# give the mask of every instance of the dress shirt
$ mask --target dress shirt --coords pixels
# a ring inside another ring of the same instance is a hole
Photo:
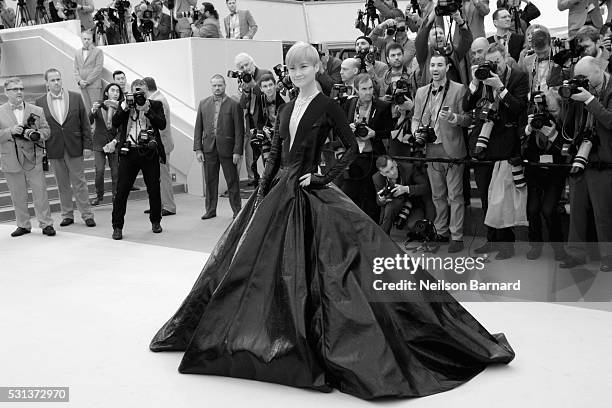
[[[18,107],[13,107],[13,112],[17,120],[18,125],[19,124],[23,124],[23,120],[24,112],[23,105],[25,104],[21,103],[23,104],[18,105]]]
[[[221,105],[226,96],[224,95],[220,97],[213,96],[213,98],[215,105],[215,110],[213,122],[213,131],[215,138],[217,135],[217,127],[220,110]]]
[[[237,12],[230,16],[230,38],[238,39],[242,38],[240,36],[240,25],[239,16]]]
[[[65,110],[64,108],[65,104],[63,90],[59,95],[55,96],[52,92],[51,95],[51,99],[53,106],[53,108],[58,116],[58,120],[62,120],[64,116],[64,112]]]

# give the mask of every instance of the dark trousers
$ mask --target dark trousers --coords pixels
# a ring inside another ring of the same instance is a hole
[[[584,259],[586,255],[586,247],[589,218],[589,214],[592,210],[596,229],[599,249],[602,257],[612,257],[612,211],[610,207],[612,200],[612,169],[599,170],[595,169],[586,169],[582,175],[569,177],[570,193],[570,228],[568,240],[567,252],[574,257]]]
[[[207,213],[216,211],[218,200],[218,192],[219,170],[222,166],[224,176],[227,184],[230,204],[235,216],[241,210],[241,201],[239,183],[239,177],[237,167],[233,162],[232,157],[227,157],[219,156],[217,151],[210,153],[204,153],[205,188],[205,207]]]
[[[131,148],[127,155],[119,157],[119,162],[117,191],[113,202],[112,221],[113,228],[123,228],[127,202],[130,191],[139,171],[142,171],[144,180],[149,198],[150,212],[149,218],[152,223],[159,223],[161,219],[160,171],[159,158],[157,154],[151,154],[150,149],[141,149]]]
[[[494,165],[476,165],[474,168],[475,179],[481,198],[483,213],[485,216],[488,208],[488,194],[489,186],[492,176]],[[515,242],[515,237],[512,227],[499,229],[487,226],[487,240],[490,242]]]
[[[542,218],[544,218],[552,247],[556,250],[562,249],[563,245],[562,221],[558,209],[558,203],[565,186],[566,174],[565,170],[561,169],[548,169],[533,167],[525,167],[525,175],[528,188],[527,215],[529,223],[529,240],[532,246],[542,245],[544,241],[542,231]]]
[[[382,208],[382,215],[380,225],[384,232],[390,234],[393,224],[397,219],[400,212],[407,198],[403,195],[393,199]],[[423,219],[426,215],[424,209],[417,205],[418,201],[412,201],[413,206],[408,217],[406,224],[406,230],[411,232],[414,227],[416,221]]]
[[[342,191],[363,211],[375,222],[379,222],[380,213],[380,209],[376,202],[376,191],[372,177],[376,172],[376,170],[373,153],[362,153],[357,156],[349,168],[349,177],[344,179],[341,186]],[[358,172],[360,177],[358,178],[350,178],[353,171]]]
[[[94,151],[95,167],[95,186],[97,197],[102,198],[104,195],[104,175],[107,158],[111,173],[112,185],[112,193],[114,197],[117,189],[118,167],[118,152],[110,153],[106,153],[102,151]]]

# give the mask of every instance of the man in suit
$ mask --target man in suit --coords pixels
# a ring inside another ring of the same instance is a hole
[[[484,19],[490,12],[489,0],[463,0],[462,13],[474,38],[485,36],[485,30]]]
[[[49,136],[49,128],[44,113],[40,107],[24,102],[23,97],[23,84],[21,79],[17,77],[6,79],[4,86],[8,102],[0,106],[0,167],[4,174],[8,185],[15,211],[17,228],[10,236],[17,237],[31,232],[30,215],[28,209],[28,183],[31,189],[36,216],[43,233],[48,236],[55,236],[47,194],[47,188],[42,164],[44,154],[43,150],[44,142]],[[36,130],[39,135],[38,141],[32,130]],[[35,114],[33,121],[28,118]]]
[[[497,44],[492,44],[487,51],[486,60],[495,64],[497,68],[490,77],[482,81],[474,76],[464,99],[464,112],[472,111],[482,99],[486,98],[490,101],[497,112],[488,140],[488,144],[478,157],[483,160],[500,161],[512,159],[520,156],[520,139],[527,122],[527,110],[529,86],[529,82],[527,73],[518,68],[512,68],[507,64],[505,48]],[[487,242],[474,252],[479,253],[485,253],[497,251],[496,259],[501,260],[511,258],[514,254],[514,245],[515,237],[511,227],[499,229],[487,226]],[[494,165],[479,165],[474,168],[475,179],[480,195],[485,215],[488,207],[488,193]],[[474,127],[470,135],[469,146],[472,156],[476,156],[475,152],[477,141],[481,140],[482,122]]]
[[[192,7],[197,7],[197,0],[175,0],[174,4],[174,8],[171,10],[172,16],[176,22],[174,28],[179,38],[191,37],[192,33],[189,17],[183,17],[183,13],[187,13],[192,12]],[[163,3],[167,6],[167,0]]]
[[[372,178],[376,170],[375,162],[379,156],[386,153],[383,143],[383,139],[388,139],[392,128],[391,105],[374,97],[374,86],[371,77],[367,74],[359,74],[354,80],[354,86],[358,97],[350,99],[347,104],[347,116],[351,128],[355,134],[359,149],[358,154],[345,173],[341,188],[346,195],[360,208],[376,222],[379,222],[379,207],[376,202],[376,193]],[[361,133],[356,132],[357,126],[361,126]]]
[[[497,8],[505,8],[511,11],[511,22],[512,20],[511,30],[513,33],[522,34],[524,35],[526,30],[530,25],[531,21],[537,18],[541,15],[540,11],[536,5],[529,0],[497,0]],[[525,2],[526,4],[524,8],[520,9],[521,2]],[[516,20],[516,19],[518,19],[518,24]]]
[[[162,209],[162,216],[176,215],[176,204],[174,199],[172,181],[170,173],[170,164],[169,166],[170,154],[174,148],[174,143],[172,135],[170,116],[171,114],[169,105],[166,98],[157,88],[155,80],[150,77],[145,77],[144,80],[147,86],[147,99],[163,102],[162,103],[166,120],[166,128],[160,131],[160,135],[166,156],[165,163],[160,161],[160,182]],[[149,208],[145,213],[151,213]]]
[[[435,209],[431,201],[431,192],[427,177],[418,164],[397,162],[386,155],[381,155],[376,161],[377,172],[372,177],[375,187],[377,204],[383,208],[380,226],[389,235],[394,222],[404,208],[404,214],[409,213],[405,222],[409,232],[413,229],[415,222],[420,219],[426,218],[430,220],[434,218]],[[391,196],[382,196],[380,192],[388,186],[391,190]]]
[[[584,104],[584,108],[593,121],[592,128],[595,132],[597,137],[592,140],[593,145],[588,156],[588,163],[595,163],[594,167],[588,167],[582,172],[570,176],[570,197],[571,215],[567,251],[569,255],[564,262],[560,264],[560,268],[571,268],[586,263],[586,254],[587,228],[589,217],[589,213],[593,214],[597,234],[597,238],[601,260],[600,270],[606,272],[612,271],[612,215],[610,211],[610,204],[612,200],[612,167],[612,129],[610,125],[612,121],[612,77],[605,71],[594,57],[584,56],[575,66],[574,75],[585,75],[589,81],[589,89],[579,88],[580,92],[571,96],[573,108],[578,108],[577,104]]]
[[[164,163],[166,158],[160,132],[166,128],[166,120],[162,102],[153,100],[147,98],[148,89],[145,81],[138,79],[132,82],[131,89],[135,96],[131,102],[124,100],[113,117],[113,124],[119,131],[115,139],[107,144],[106,149],[112,152],[119,149],[119,159],[118,184],[112,211],[113,240],[121,240],[127,202],[130,190],[138,173],[142,171],[149,198],[150,212],[149,218],[152,223],[152,233],[162,233],[161,225],[160,162]]]
[[[171,25],[171,17],[167,14],[163,13],[163,5],[161,0],[156,0],[151,3],[154,12],[153,15],[153,25],[152,40],[154,41],[165,40],[170,39]]]
[[[586,25],[591,25],[598,29],[600,29],[603,25],[603,20],[599,5],[599,0],[557,0],[557,6],[559,11],[568,10],[568,37],[570,40],[574,38],[580,28]]]
[[[83,48],[76,51],[74,62],[74,72],[77,83],[81,90],[87,112],[90,110],[93,102],[101,99],[102,82],[101,79],[104,61],[104,55],[102,51],[93,45],[92,34],[90,31],[83,31],[81,37]]]
[[[252,39],[257,31],[258,27],[254,19],[249,10],[237,10],[236,0],[226,0],[226,4],[231,14],[224,18],[224,23],[226,35],[226,38],[239,39]]]
[[[0,23],[6,28],[14,28],[16,21],[15,11],[11,8],[6,6],[5,0],[0,0]]]
[[[93,147],[91,129],[86,108],[80,95],[63,89],[61,74],[57,69],[51,68],[46,71],[44,75],[49,92],[35,101],[37,105],[43,108],[47,121],[50,127],[50,136],[46,143],[47,154],[57,181],[60,198],[62,221],[59,225],[63,227],[74,223],[73,194],[82,218],[89,227],[95,227],[94,215],[91,208],[87,184],[84,173],[84,159],[83,155],[85,150],[91,151]]]
[[[500,8],[495,11],[492,16],[494,25],[496,28],[496,34],[487,38],[490,44],[496,43],[505,49],[506,53],[510,56],[517,62],[519,61],[521,51],[523,47],[525,39],[524,35],[515,33],[512,32],[512,23],[511,16],[508,10],[503,8]]]
[[[418,89],[415,98],[415,110],[412,120],[412,130],[415,137],[423,137],[417,129],[427,126],[434,130],[436,140],[427,140],[426,151],[427,157],[438,158],[463,159],[467,157],[467,151],[462,128],[470,125],[471,121],[470,117],[464,113],[462,105],[465,89],[462,85],[447,78],[447,74],[449,69],[448,58],[442,55],[434,55],[430,61],[429,69],[432,79],[431,83]],[[438,233],[438,242],[449,242],[448,231],[452,241],[448,249],[449,254],[463,250],[463,227],[465,207],[463,192],[464,164],[448,163],[428,163],[427,171],[432,191],[433,200],[436,210],[435,226]],[[449,201],[450,203],[450,220],[449,217]]]
[[[194,131],[194,150],[198,161],[204,163],[206,190],[205,206],[206,210],[205,214],[201,217],[203,220],[215,217],[218,197],[219,166],[223,168],[224,175],[228,188],[230,203],[235,218],[241,208],[238,168],[242,156],[244,141],[244,121],[242,111],[239,104],[225,94],[225,79],[219,73],[210,78],[213,95],[200,101]]]

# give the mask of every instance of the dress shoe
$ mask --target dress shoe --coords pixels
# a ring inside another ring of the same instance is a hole
[[[515,250],[513,245],[508,245],[506,246],[502,246],[499,250],[499,251],[495,257],[496,260],[504,260],[512,258],[515,254]]]
[[[150,209],[146,209],[145,211],[144,209],[144,214],[150,214],[151,210]]]
[[[68,226],[74,223],[74,220],[71,218],[65,218],[61,221],[60,226],[63,227]]]
[[[449,239],[450,240],[448,236],[436,235],[435,241],[433,242],[440,243],[449,243]]]
[[[600,271],[603,272],[608,272],[612,271],[612,257],[607,256],[602,258],[600,266]]]
[[[103,196],[99,196],[91,200],[90,204],[93,206],[97,206],[99,203],[103,201]]]
[[[448,253],[456,253],[464,250],[464,245],[463,241],[456,240],[452,240],[448,248]]]
[[[586,260],[577,258],[570,255],[567,255],[567,256],[559,266],[560,268],[565,269],[569,269],[573,268],[577,266],[584,265],[586,262]]]
[[[96,225],[96,224],[93,218],[88,218],[90,219],[86,219],[85,222],[86,226],[91,227],[95,227]]]
[[[541,245],[533,245],[535,246],[531,246],[530,250],[527,252],[526,257],[529,260],[537,260],[541,256],[543,248]]]
[[[216,212],[207,212],[200,218],[203,220],[204,220],[216,217]]]
[[[42,231],[43,234],[49,236],[55,236],[56,234],[56,232],[52,225],[51,227],[50,225],[43,228]]]
[[[165,209],[163,209],[161,213],[162,216],[169,216],[174,215],[177,213],[169,211]]]
[[[121,240],[122,238],[122,229],[120,228],[114,228],[113,231],[112,238],[115,240]]]
[[[152,232],[155,233],[160,233],[162,232],[162,228],[160,224],[161,223],[152,223]]]
[[[140,188],[136,186],[132,186],[130,190],[131,191],[139,191],[140,189]]]
[[[563,248],[553,248],[554,254],[554,260],[557,261],[561,261],[565,260],[568,255]]]
[[[474,248],[474,253],[479,254],[481,254],[493,252],[496,250],[495,246],[492,242],[488,241],[483,245],[475,249]]]
[[[12,238],[13,237],[16,237],[24,235],[30,233],[31,231],[30,229],[22,228],[23,227],[18,227],[15,231],[11,233]]]

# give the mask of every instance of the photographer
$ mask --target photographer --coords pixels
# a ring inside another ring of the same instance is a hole
[[[368,17],[368,11],[373,18],[373,13],[379,12],[378,17],[383,21],[389,18],[392,18],[393,11],[398,10],[398,5],[396,0],[366,0],[364,10],[360,12],[359,16],[356,21],[355,27],[365,35],[370,34],[371,28],[363,21],[363,17]]]
[[[6,6],[5,0],[0,0],[0,22],[4,29],[11,28],[15,27],[16,20],[15,11],[11,8]]]
[[[549,241],[553,249],[555,260],[560,261],[567,257],[563,247],[562,221],[558,209],[558,203],[565,188],[566,178],[569,171],[565,168],[559,167],[527,166],[525,170],[525,177],[528,189],[527,208],[527,215],[529,223],[529,240],[531,248],[526,255],[527,259],[532,260],[538,259],[542,253],[543,247],[542,218],[544,218],[549,237]],[[557,92],[552,90],[532,90],[531,94],[530,111],[524,137],[521,145],[522,157],[530,162],[551,163],[566,163],[566,158],[562,155],[563,138],[562,133],[560,103]]]
[[[416,53],[415,44],[412,40],[408,38],[406,30],[407,29],[406,22],[403,12],[399,10],[393,10],[393,17],[386,20],[373,29],[369,36],[372,40],[374,46],[381,50],[381,60],[387,60],[387,52],[386,48],[392,43],[399,43],[403,50],[404,65],[410,66]]]
[[[413,143],[426,146],[426,157],[439,158],[464,159],[468,156],[462,128],[471,125],[470,117],[463,112],[462,103],[466,89],[460,84],[451,80],[447,76],[449,69],[448,58],[442,55],[434,55],[430,61],[429,69],[432,79],[431,83],[418,89],[415,98],[415,109],[412,121]],[[432,191],[432,197],[436,210],[435,226],[438,233],[438,242],[448,242],[450,233],[451,243],[447,252],[454,253],[463,250],[463,226],[465,209],[463,191],[464,164],[446,163],[428,163],[427,172]]]
[[[540,11],[535,4],[532,3],[531,0],[497,0],[497,9],[503,8],[508,10],[511,16],[511,32],[524,35],[524,34],[529,26],[531,21],[537,18],[541,15]],[[521,10],[520,7],[521,2],[525,2],[525,8]]]
[[[529,91],[527,74],[519,69],[513,69],[506,63],[506,49],[494,43],[487,51],[486,64],[473,68],[472,79],[463,106],[465,112],[473,112],[479,123],[473,129],[470,135],[469,148],[472,156],[483,160],[504,161],[520,156],[520,138],[526,123],[527,96]],[[511,228],[495,228],[487,225],[487,242],[481,247],[476,249],[475,253],[485,253],[500,250],[496,256],[498,260],[511,258],[514,254],[514,234]],[[483,212],[487,214],[489,186],[493,173],[494,165],[479,165],[474,168],[475,181],[481,197]]]
[[[175,19],[176,23],[174,28],[179,38],[184,38],[192,36],[191,25],[191,21],[187,15],[193,13],[197,5],[197,0],[174,0],[174,6],[171,10],[172,14],[171,17]],[[170,1],[165,4],[170,6]]]
[[[341,82],[340,70],[342,61],[330,54],[326,43],[321,43],[319,45],[320,51],[319,49],[320,65],[319,70],[316,74],[315,79],[320,86],[323,93],[328,96],[330,95],[333,85]]]
[[[490,12],[489,0],[463,0],[462,10],[462,14],[472,34],[473,38],[485,37],[485,30],[484,19]],[[456,30],[455,34],[457,34]]]
[[[240,53],[234,59],[237,71],[231,74],[239,80],[239,90],[241,93],[240,106],[245,112],[246,129],[255,129],[254,118],[256,102],[262,95],[257,83],[261,79],[263,75],[268,74],[272,75],[271,71],[263,69],[257,67],[253,58],[248,54],[244,53]],[[256,186],[259,180],[259,174],[255,173],[251,170],[253,159],[253,153],[250,144],[250,138],[248,133],[244,139],[244,145],[245,161],[248,177],[252,185]]]
[[[55,232],[48,199],[46,182],[43,170],[46,157],[44,153],[44,141],[49,138],[49,128],[42,108],[23,101],[24,84],[19,77],[13,77],[6,80],[4,84],[5,94],[8,101],[0,106],[0,165],[7,183],[14,208],[17,228],[10,236],[17,237],[31,232],[30,214],[28,208],[28,184],[31,189],[35,212],[43,235],[54,236]]]
[[[467,78],[463,78],[459,69],[460,63],[469,51],[473,38],[467,24],[458,10],[451,14],[451,18],[456,24],[457,29],[451,44],[447,40],[443,26],[434,25],[435,19],[435,13],[431,13],[426,21],[421,27],[417,35],[416,42],[416,56],[419,66],[421,75],[418,82],[421,87],[429,83],[431,79],[428,67],[430,59],[435,52],[448,56],[450,65],[448,75],[451,80],[461,83],[467,83]]]
[[[80,20],[82,31],[91,30],[94,28],[93,12],[95,8],[93,0],[64,0],[58,1],[55,4],[59,17],[63,18],[66,20],[76,19]]]
[[[359,74],[354,80],[354,88],[358,98],[348,99],[346,114],[352,130],[358,145],[358,154],[345,173],[341,188],[344,193],[360,208],[376,222],[379,222],[379,208],[375,199],[375,191],[372,177],[376,171],[375,160],[381,155],[386,154],[382,139],[388,139],[392,128],[391,105],[374,97],[374,83],[368,74]]]
[[[496,34],[487,38],[490,44],[496,43],[505,49],[506,53],[510,56],[518,63],[525,39],[524,35],[512,32],[512,25],[511,16],[508,10],[501,8],[495,11],[492,16],[494,25],[496,28]]]
[[[584,26],[577,31],[575,39],[582,50],[582,56],[590,56],[596,59],[601,65],[603,70],[607,70],[611,54],[603,45],[603,41],[600,35],[600,31],[594,27],[590,26]]]
[[[557,6],[559,11],[568,10],[568,37],[571,41],[580,29],[585,26],[589,25],[599,29],[603,26],[603,20],[599,5],[599,0],[557,0]]]
[[[193,37],[210,38],[222,38],[220,28],[219,15],[212,4],[205,1],[202,5],[201,15],[195,23],[191,24],[192,34]]]
[[[133,13],[132,26],[132,32],[136,42],[152,41],[156,40],[169,39],[170,27],[170,16],[167,16],[167,19],[163,18],[162,7],[161,2],[155,2],[150,4],[145,0],[143,0],[139,5],[135,6],[135,12]]]
[[[529,77],[529,87],[531,93],[538,91],[545,92],[549,87],[550,77],[554,74],[555,70],[551,46],[551,38],[548,30],[537,30],[531,36],[532,38],[531,43],[533,53],[525,56],[520,65],[521,69],[528,73]]]
[[[146,99],[147,87],[145,81],[138,79],[133,81],[131,86],[132,94],[128,94],[113,117],[112,124],[119,130],[116,138],[105,146],[109,152],[119,151],[119,159],[118,182],[112,213],[113,239],[118,240],[123,238],[122,232],[128,197],[132,185],[139,171],[142,171],[149,198],[150,218],[153,233],[162,233],[161,220],[160,171],[159,163],[165,163],[166,156],[159,132],[167,127],[162,102]]]
[[[258,86],[262,94],[257,99],[254,111],[254,128],[250,128],[251,140],[250,144],[253,152],[253,158],[251,166],[253,173],[258,175],[257,166],[257,162],[261,156],[264,167],[271,147],[272,133],[275,128],[276,120],[279,109],[285,102],[277,86],[274,76],[270,74],[264,74],[258,82]]]
[[[559,267],[570,268],[584,264],[586,259],[587,226],[591,210],[594,218],[601,259],[600,271],[612,271],[612,216],[609,205],[612,201],[612,167],[612,90],[612,81],[610,75],[603,70],[599,62],[591,56],[585,56],[575,66],[574,79],[581,75],[588,80],[588,90],[581,86],[571,92],[572,105],[583,105],[585,112],[581,115],[575,114],[583,106],[572,106],[576,111],[565,116],[569,118],[577,118],[586,114],[586,126],[583,130],[590,136],[592,146],[586,160],[594,166],[588,166],[581,172],[575,172],[572,167],[569,181],[570,187],[570,201],[571,211],[568,244],[566,249],[569,255]],[[575,137],[581,136],[576,132]]]
[[[355,58],[359,59],[361,64],[360,69],[360,73],[368,73],[375,81],[384,75],[388,68],[387,64],[376,59],[376,50],[370,37],[364,36],[359,36],[355,42],[355,48],[356,54]]]
[[[107,158],[111,173],[112,187],[112,196],[114,200],[117,189],[117,182],[118,164],[117,151],[110,152],[106,145],[114,139],[117,135],[117,130],[112,124],[114,114],[119,107],[119,103],[125,99],[122,91],[118,84],[111,83],[104,88],[102,101],[95,101],[93,104],[89,114],[89,120],[90,124],[95,124],[93,135],[93,147],[95,163],[95,181],[96,197],[91,201],[91,205],[95,206],[104,200],[104,175]]]
[[[377,203],[382,209],[382,214],[380,226],[388,235],[394,223],[403,211],[403,217],[400,226],[407,226],[409,231],[413,228],[416,221],[424,218],[433,219],[435,210],[431,201],[431,194],[427,177],[419,165],[410,163],[397,162],[387,155],[382,155],[376,161],[377,172],[372,178],[375,186]]]

